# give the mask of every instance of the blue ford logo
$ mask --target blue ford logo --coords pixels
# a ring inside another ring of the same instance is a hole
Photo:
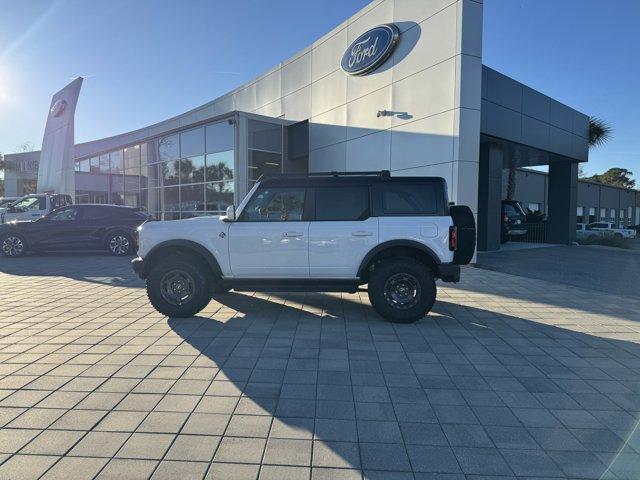
[[[342,59],[341,64],[342,69],[347,73],[353,75],[364,75],[372,71],[387,60],[393,51],[397,44],[400,32],[395,24],[385,24],[376,27],[362,34],[349,46]]]

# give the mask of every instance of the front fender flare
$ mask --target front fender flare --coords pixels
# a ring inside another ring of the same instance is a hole
[[[195,241],[183,239],[175,239],[162,242],[153,247],[147,254],[144,259],[144,263],[145,265],[142,274],[146,277],[151,264],[153,263],[158,253],[167,248],[173,248],[183,250],[190,250],[198,254],[204,258],[214,275],[218,276],[222,276],[222,271],[218,261],[210,250]]]

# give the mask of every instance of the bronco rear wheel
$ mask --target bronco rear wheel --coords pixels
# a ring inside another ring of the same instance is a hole
[[[211,300],[209,278],[208,273],[195,262],[190,261],[189,257],[182,258],[172,257],[157,263],[152,269],[147,279],[147,292],[149,300],[157,311],[170,317],[190,317],[195,315],[203,309]]]
[[[412,259],[401,258],[388,260],[376,266],[369,280],[368,291],[370,301],[375,310],[384,318],[394,323],[412,323],[425,316],[434,305],[436,297],[436,287],[433,272],[425,265]]]

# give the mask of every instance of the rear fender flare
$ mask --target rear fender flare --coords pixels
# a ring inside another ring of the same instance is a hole
[[[439,258],[433,250],[427,246],[419,242],[411,240],[391,240],[382,243],[370,250],[361,262],[357,272],[357,277],[361,279],[372,260],[376,255],[390,248],[401,247],[414,248],[419,250],[428,255],[434,262],[436,266],[442,264]]]

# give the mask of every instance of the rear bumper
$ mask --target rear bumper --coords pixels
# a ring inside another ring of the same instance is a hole
[[[141,257],[137,257],[131,261],[132,268],[139,278],[144,279],[146,278],[146,270],[144,261]]]
[[[438,269],[439,277],[445,282],[452,282],[457,283],[460,279],[460,266],[455,264],[445,263],[438,265]]]

